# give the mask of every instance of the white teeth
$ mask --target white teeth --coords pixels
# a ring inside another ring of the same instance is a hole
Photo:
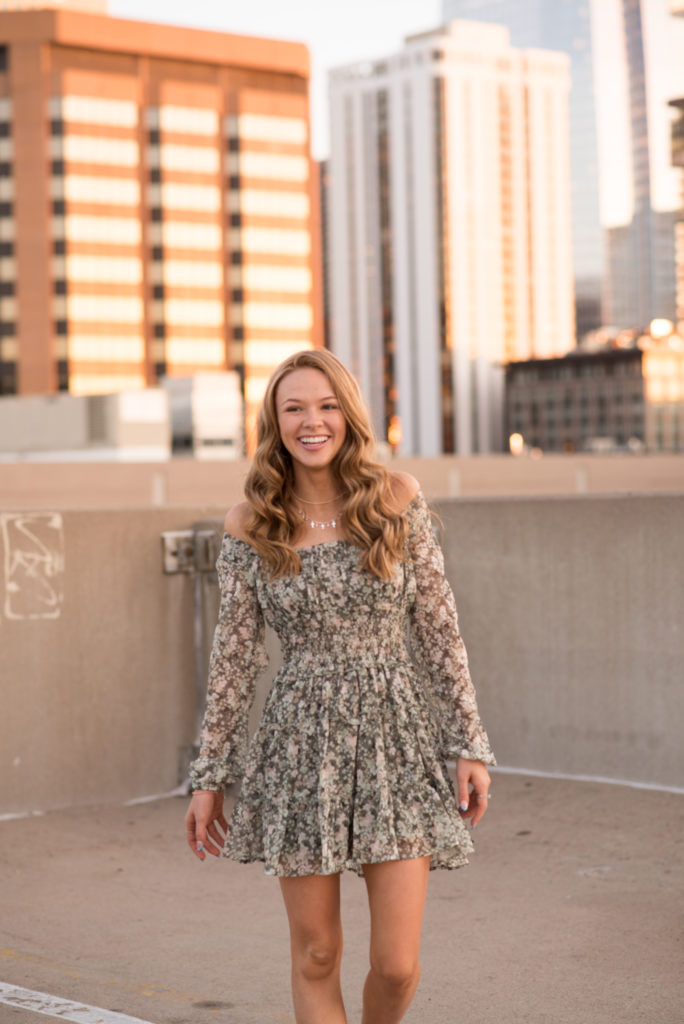
[[[306,444],[316,444],[325,442],[328,439],[327,436],[315,436],[313,437],[302,437],[299,439],[301,443]]]

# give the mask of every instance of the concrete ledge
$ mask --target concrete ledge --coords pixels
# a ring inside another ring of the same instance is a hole
[[[210,505],[223,508],[241,500],[244,480],[249,467],[249,461],[208,462],[177,457],[163,463],[60,463],[0,462],[0,508],[96,508]],[[546,455],[541,458],[495,455],[470,457],[402,458],[392,459],[391,467],[413,473],[419,479],[429,500],[440,498],[621,493],[684,492],[684,455]]]

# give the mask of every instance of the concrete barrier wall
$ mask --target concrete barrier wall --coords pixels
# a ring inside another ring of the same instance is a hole
[[[626,496],[560,499],[438,502],[446,536],[447,571],[454,589],[483,714],[501,765],[684,787],[684,745],[681,738],[684,703],[684,496]]]
[[[2,713],[0,717],[0,814],[99,801],[126,799],[171,789],[177,784],[180,750],[194,741],[193,578],[186,576],[162,576],[160,534],[165,530],[185,528],[204,512],[195,508],[174,510],[78,511],[0,515],[2,554],[0,641],[2,648]]]
[[[249,464],[246,460],[210,462],[178,457],[163,463],[0,463],[0,508],[95,508],[210,505],[224,508],[240,500]],[[400,458],[392,460],[391,467],[413,473],[420,481],[429,500],[440,498],[605,493],[684,492],[684,454],[640,455],[546,455],[540,458],[499,455],[466,457]]]
[[[456,595],[482,711],[501,765],[684,787],[684,746],[681,741],[684,646],[681,611],[684,606],[683,496],[439,501],[449,576]],[[0,516],[0,639],[2,646],[2,714],[0,718],[0,814],[135,797],[172,790],[181,780],[183,756],[195,738],[195,673],[193,649],[193,576],[162,574],[160,534],[208,519],[221,519],[222,508],[191,508],[10,513]],[[216,616],[215,592],[207,603]]]

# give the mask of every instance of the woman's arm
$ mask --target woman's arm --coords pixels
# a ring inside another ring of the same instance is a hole
[[[256,680],[268,662],[264,639],[264,622],[256,591],[255,574],[257,557],[253,549],[236,535],[244,518],[244,510],[239,506],[226,517],[226,527],[234,531],[225,535],[217,564],[221,598],[218,620],[214,635],[209,667],[206,708],[202,728],[199,756],[190,766],[190,779],[195,791],[186,820],[187,839],[194,852],[204,860],[203,847],[218,856],[220,837],[216,831],[217,824],[225,832],[226,822],[223,812],[223,790],[226,785],[241,778],[248,744],[249,713],[254,699]]]
[[[466,650],[459,629],[455,600],[444,572],[444,558],[434,535],[429,511],[422,494],[416,493],[407,509],[410,529],[409,548],[416,581],[416,593],[411,615],[411,640],[412,650],[424,667],[429,686],[429,695],[442,736],[442,752],[445,757],[457,759],[457,776],[459,808],[463,817],[471,818],[473,827],[485,813],[490,779],[485,765],[496,763],[477,708],[475,692],[470,675]]]

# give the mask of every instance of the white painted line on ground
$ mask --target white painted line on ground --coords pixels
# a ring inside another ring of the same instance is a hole
[[[531,769],[500,766],[488,766],[492,773],[497,773],[563,780],[567,781],[594,782],[603,784],[616,785],[639,789],[684,795],[684,787],[670,786],[661,784],[632,781],[589,775],[578,775],[544,771]]]
[[[184,783],[175,789],[167,792],[156,794],[152,794],[132,799],[124,802],[123,806],[134,806],[147,803],[154,802],[164,799],[179,797],[190,796],[189,784]]]
[[[16,1009],[23,1009],[77,1024],[150,1024],[152,1023],[125,1014],[80,1003],[43,993],[0,982],[0,1004],[5,1004]]]
[[[41,810],[31,810],[33,811],[17,812],[4,814],[0,815],[0,821],[6,821],[29,817],[37,817],[44,816],[45,812]]]

